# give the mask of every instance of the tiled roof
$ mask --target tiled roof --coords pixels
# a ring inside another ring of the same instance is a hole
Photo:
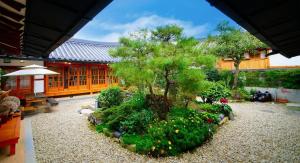
[[[50,53],[49,58],[50,60],[71,61],[97,62],[106,63],[115,62],[119,60],[115,58],[114,58],[109,55],[109,51],[110,49],[118,47],[118,43],[110,42],[100,42],[92,41],[77,39],[70,39],[57,48],[52,52]]]

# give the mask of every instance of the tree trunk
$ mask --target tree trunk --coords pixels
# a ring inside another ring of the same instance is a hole
[[[240,72],[239,67],[240,62],[234,62],[235,71],[234,74],[234,78],[233,87],[231,88],[236,89],[238,85],[238,82],[239,70]]]
[[[148,84],[150,94],[152,97],[154,93],[153,90],[152,85],[150,84]]]
[[[168,93],[170,85],[171,84],[169,79],[168,76],[169,78],[169,73],[168,69],[165,69],[165,75],[164,75],[166,83],[165,87],[164,96],[165,100],[169,99],[168,98]]]

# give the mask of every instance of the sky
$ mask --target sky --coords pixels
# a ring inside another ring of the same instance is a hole
[[[144,28],[152,29],[158,26],[161,26],[169,24],[176,24],[184,28],[184,34],[187,36],[193,36],[198,39],[204,38],[209,34],[214,34],[216,26],[220,21],[229,21],[231,25],[238,26],[236,23],[211,5],[205,0],[114,0],[78,32],[73,37],[77,38],[96,41],[111,42],[117,42],[120,37],[127,36],[131,33]]]

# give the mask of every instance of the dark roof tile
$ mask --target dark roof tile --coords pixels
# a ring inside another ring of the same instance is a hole
[[[52,52],[50,54],[48,59],[52,60],[82,61],[87,62],[100,62],[107,63],[112,62],[116,62],[119,60],[116,58],[114,58],[109,55],[109,51],[110,49],[115,48],[119,46],[119,44],[114,42],[101,42],[91,41],[79,39],[70,39],[57,48]]]

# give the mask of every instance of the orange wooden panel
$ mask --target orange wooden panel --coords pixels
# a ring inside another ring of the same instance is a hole
[[[0,126],[0,145],[1,143],[1,142],[6,141],[12,139],[14,139],[19,138],[20,134],[20,123],[21,117],[19,116],[15,117],[14,117],[10,120]]]

